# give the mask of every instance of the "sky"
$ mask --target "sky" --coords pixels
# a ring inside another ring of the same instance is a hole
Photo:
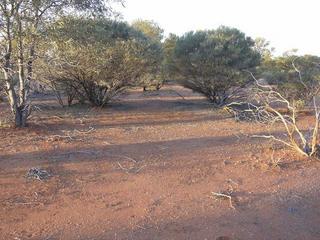
[[[136,19],[154,20],[165,30],[165,34],[174,33],[180,35],[191,30],[214,29],[222,25],[238,28],[252,38],[261,37],[267,39],[272,47],[275,47],[277,56],[294,48],[299,49],[298,54],[312,54],[320,56],[320,0],[215,0],[126,0],[125,8],[119,9],[123,16],[123,20],[130,22]]]

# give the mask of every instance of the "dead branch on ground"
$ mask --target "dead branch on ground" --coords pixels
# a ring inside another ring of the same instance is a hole
[[[251,72],[249,72],[255,81],[257,86],[256,90],[256,94],[257,98],[261,105],[263,110],[272,113],[282,124],[285,130],[286,134],[286,139],[283,139],[271,134],[269,135],[255,135],[251,137],[270,139],[280,143],[307,157],[312,157],[317,155],[319,150],[319,134],[318,136],[319,127],[320,113],[315,98],[313,98],[313,105],[315,113],[315,121],[314,126],[311,131],[311,133],[307,133],[301,130],[297,122],[297,109],[296,105],[294,101],[292,103],[277,91],[268,86],[263,85],[259,83],[259,82]],[[287,109],[287,113],[282,113],[278,108],[283,106]]]
[[[234,209],[235,211],[235,208],[232,203],[232,199],[231,195],[229,195],[221,193],[212,192],[213,197],[217,198],[218,199],[225,199],[229,201],[229,204],[230,208]]]

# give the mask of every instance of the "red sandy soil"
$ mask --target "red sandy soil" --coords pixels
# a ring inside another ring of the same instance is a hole
[[[7,240],[54,240],[61,239],[74,240],[133,239],[137,240],[170,239],[232,240],[265,239],[320,240],[320,165],[318,161],[303,158],[279,146],[275,146],[268,141],[251,138],[250,135],[267,133],[270,129],[266,125],[243,122],[237,122],[222,110],[215,110],[200,96],[178,86],[168,86],[157,92],[134,91],[103,109],[78,106],[62,109],[49,97],[34,99],[41,111],[34,114],[27,129],[0,128],[0,239]],[[32,167],[40,167],[47,170],[53,176],[43,181],[26,179],[26,173]],[[212,192],[229,194],[232,200],[214,197]],[[302,125],[307,126],[312,120],[312,116],[302,117]],[[281,126],[274,126],[271,130],[278,134],[282,133]],[[1,103],[0,112],[3,116],[6,104]],[[175,91],[186,97],[181,98]]]

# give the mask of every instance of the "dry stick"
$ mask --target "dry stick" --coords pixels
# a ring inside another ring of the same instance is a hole
[[[130,170],[131,172],[134,168],[135,167],[130,168],[126,168],[122,166],[119,162],[117,162],[118,166],[123,170],[127,172],[125,173],[130,173]],[[133,172],[136,173],[136,174],[140,172],[142,169],[146,167],[147,166],[143,166],[138,169]]]
[[[267,91],[261,90],[262,93],[267,94],[268,94],[268,98],[274,98],[276,99],[270,102],[278,102],[284,103],[287,105],[288,109],[292,111],[292,116],[290,116],[290,120],[293,122],[288,121],[281,113],[272,107],[269,106],[269,110],[276,114],[280,119],[284,125],[288,135],[290,143],[287,142],[277,138],[271,135],[269,136],[260,136],[260,137],[265,138],[273,139],[274,140],[282,143],[292,148],[301,154],[308,157],[310,155],[302,149],[301,149],[299,145],[296,141],[294,137],[294,133],[296,132],[299,136],[301,141],[304,146],[304,148],[307,144],[307,142],[304,136],[297,126],[296,121],[296,111],[294,106],[291,106],[290,102],[278,92],[274,91],[270,86],[265,86],[259,83],[257,79],[255,77],[250,71],[245,71],[249,73],[256,82],[257,86],[264,89],[270,89]],[[259,136],[255,135],[254,137],[259,137]],[[298,71],[295,67],[293,63],[294,68]]]
[[[307,89],[308,89],[308,86],[303,82],[302,77],[300,69],[299,71],[295,64],[295,61],[299,58],[297,57],[292,61],[292,65],[294,69],[298,74],[299,76],[299,80],[302,85]]]
[[[89,130],[88,131],[84,131],[76,130],[76,129],[73,131],[81,134],[86,134],[90,133],[95,130],[93,127],[89,127]]]
[[[277,138],[272,135],[253,135],[250,137],[255,138],[260,138],[271,139],[275,141],[277,141],[291,148],[293,148],[295,147],[290,144],[282,140]]]
[[[130,169],[124,168],[118,161],[117,163],[120,168],[128,173],[129,173]]]
[[[70,138],[68,139],[73,140],[73,138],[69,135],[64,136],[60,135],[53,135],[48,137],[49,139],[52,138]]]
[[[135,173],[139,173],[142,169],[146,167],[145,165],[141,167],[135,171]]]
[[[63,120],[63,118],[59,116],[53,115],[55,116],[51,116],[51,118],[57,118],[59,120]]]
[[[48,139],[52,139],[57,138],[67,139],[74,140],[74,138],[69,134],[67,135],[53,135],[48,137]],[[76,132],[80,134],[87,134],[95,130],[93,127],[89,127],[91,128],[87,131],[85,131],[83,132],[78,130],[74,130],[74,132]]]
[[[229,204],[231,208],[235,210],[235,208],[232,203],[232,197],[229,195],[224,194],[220,193],[212,192],[213,196],[217,197],[218,198],[222,198],[227,199],[229,200]]]
[[[6,202],[6,204],[15,205],[28,205],[41,204],[38,202]]]
[[[272,136],[262,136],[260,137],[272,139],[276,141],[280,142],[294,149],[304,156],[308,156],[308,154],[302,150],[296,142],[293,135],[295,131],[297,132],[303,144],[306,144],[306,141],[303,135],[299,129],[298,128],[295,122],[295,118],[294,109],[293,112],[293,117],[290,117],[293,122],[292,123],[286,120],[284,116],[278,111],[273,108],[270,107],[270,110],[274,112],[280,119],[284,125],[288,135],[291,144],[290,144],[271,135]],[[292,125],[294,129],[290,130],[288,123]],[[289,104],[289,102],[287,107],[292,108]],[[277,94],[282,97],[278,92]],[[288,101],[286,99],[285,101],[288,102]],[[255,137],[258,137],[256,134]]]
[[[128,160],[133,161],[134,163],[138,163],[136,162],[138,161],[130,157],[124,155],[120,155],[108,154],[104,155],[106,156],[117,157],[124,158]]]

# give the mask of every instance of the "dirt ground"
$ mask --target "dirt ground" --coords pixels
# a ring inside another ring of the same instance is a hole
[[[270,131],[266,125],[241,122],[237,122],[223,111],[214,109],[200,96],[178,86],[168,86],[157,92],[134,91],[103,109],[78,106],[62,109],[49,97],[35,99],[38,110],[31,119],[29,129],[0,128],[0,239],[7,240],[55,240],[59,239],[76,240],[132,239],[137,240],[169,239],[266,240],[303,240],[320,240],[320,234],[320,162],[303,158],[267,141],[250,138],[254,134],[262,134]],[[42,181],[25,178],[30,167],[41,167],[51,174],[50,178]],[[232,200],[214,196],[212,192],[230,195]],[[312,120],[311,116],[301,119],[305,127]],[[277,134],[283,133],[279,125],[271,129]],[[3,102],[0,106],[0,114],[4,114],[6,106]]]

